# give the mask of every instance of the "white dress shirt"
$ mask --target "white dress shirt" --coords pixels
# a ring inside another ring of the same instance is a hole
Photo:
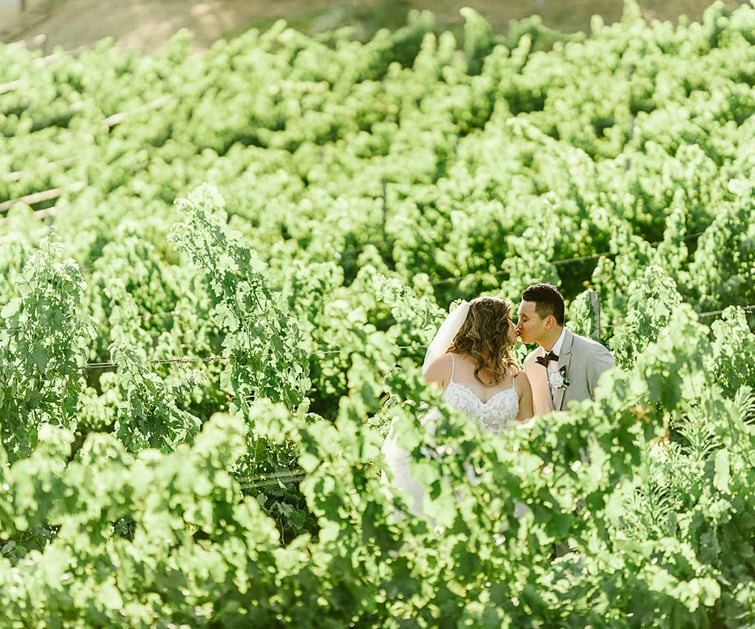
[[[550,389],[552,401],[555,409],[555,403],[557,395],[557,391],[554,387],[550,385],[550,375],[558,371],[559,367],[556,361],[549,361],[547,366],[548,382]],[[565,328],[564,328],[556,342],[552,348],[551,351],[560,357],[562,347],[565,337]]]

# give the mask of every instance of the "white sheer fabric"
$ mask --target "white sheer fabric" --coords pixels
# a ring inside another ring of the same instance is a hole
[[[422,368],[422,374],[426,372],[430,364],[437,358],[445,354],[450,346],[467,317],[470,307],[470,302],[464,301],[451,312],[441,326],[427,349]]]
[[[409,512],[419,516],[423,511],[423,500],[425,492],[424,486],[412,478],[409,463],[409,453],[399,446],[394,438],[395,419],[381,449],[384,461],[384,470],[381,475],[381,482],[385,487],[407,493],[409,497]]]

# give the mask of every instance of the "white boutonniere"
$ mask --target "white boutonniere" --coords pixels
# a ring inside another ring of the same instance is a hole
[[[569,386],[569,382],[568,378],[566,374],[566,366],[562,366],[559,370],[554,372],[550,373],[548,378],[551,386],[555,389],[564,389]]]

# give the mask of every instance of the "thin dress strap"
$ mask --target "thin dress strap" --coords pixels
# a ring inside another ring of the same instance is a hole
[[[451,375],[450,382],[453,382],[453,380],[455,369],[455,361],[454,356],[453,354],[449,354],[451,355],[452,367],[452,371]]]

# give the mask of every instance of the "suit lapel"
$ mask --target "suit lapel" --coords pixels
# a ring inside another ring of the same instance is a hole
[[[548,370],[546,366],[541,369],[542,373],[540,380],[540,385],[543,393],[542,394],[547,411],[549,412],[555,410],[548,376]],[[541,351],[540,355],[543,356],[546,352],[540,347]]]
[[[571,358],[571,354],[573,342],[573,334],[566,328],[564,339],[559,356],[558,365],[559,370],[563,367],[566,374],[568,374]],[[562,410],[567,388],[565,387],[556,390],[555,401],[555,410]]]

